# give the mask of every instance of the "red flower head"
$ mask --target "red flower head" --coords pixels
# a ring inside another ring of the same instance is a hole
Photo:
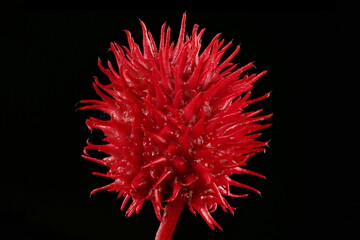
[[[239,45],[224,61],[220,61],[231,44],[219,39],[218,33],[201,52],[201,38],[205,29],[198,30],[198,25],[194,26],[191,35],[184,34],[186,17],[184,13],[177,43],[170,42],[170,28],[164,24],[161,29],[160,42],[158,47],[144,23],[140,22],[143,35],[142,50],[134,41],[129,31],[125,31],[128,39],[129,48],[111,42],[110,49],[116,57],[116,67],[108,60],[106,69],[98,60],[99,67],[110,80],[110,84],[104,85],[95,78],[94,87],[101,100],[85,100],[81,102],[88,104],[80,109],[96,109],[110,115],[109,121],[90,117],[86,122],[89,129],[99,129],[105,134],[104,144],[87,143],[83,157],[108,167],[108,173],[94,173],[114,180],[110,184],[93,190],[91,194],[101,190],[116,191],[120,197],[124,197],[121,210],[125,209],[129,200],[133,200],[126,210],[126,216],[138,213],[147,199],[151,201],[158,219],[162,221],[156,239],[161,240],[170,239],[178,218],[184,206],[188,205],[191,212],[200,214],[211,229],[222,228],[209,214],[219,207],[233,214],[234,209],[223,196],[242,198],[249,194],[234,195],[230,190],[230,186],[250,189],[260,194],[255,188],[231,179],[231,174],[248,174],[260,177],[264,176],[244,168],[248,158],[265,149],[266,143],[255,139],[262,134],[257,131],[271,125],[258,123],[272,115],[258,116],[261,110],[246,112],[245,108],[250,104],[267,98],[270,94],[254,99],[249,99],[254,84],[266,71],[257,74],[243,75],[243,73],[254,66],[252,62],[240,68],[231,61],[239,50]],[[90,148],[108,154],[102,159],[92,157],[89,153]]]

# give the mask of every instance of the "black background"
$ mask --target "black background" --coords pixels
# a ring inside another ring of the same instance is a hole
[[[200,216],[193,216],[187,209],[183,212],[173,239],[256,239],[298,239],[338,237],[342,239],[358,239],[359,235],[355,230],[359,223],[359,198],[355,162],[357,127],[358,123],[356,85],[356,61],[351,60],[354,55],[355,18],[350,12],[340,9],[317,11],[251,11],[247,9],[221,9],[213,10],[182,8],[167,10],[129,10],[111,5],[100,5],[91,0],[89,5],[83,7],[65,6],[50,7],[35,3],[26,5],[23,26],[24,34],[19,37],[13,28],[7,36],[10,41],[4,50],[9,66],[3,70],[4,82],[1,87],[1,101],[4,106],[1,119],[1,126],[5,143],[3,147],[4,156],[2,190],[7,193],[0,200],[2,228],[11,234],[6,239],[153,239],[159,224],[149,203],[145,204],[139,215],[126,218],[119,209],[121,202],[114,193],[100,192],[90,198],[89,193],[93,189],[109,182],[105,179],[90,174],[94,171],[106,172],[105,168],[81,158],[82,149],[90,134],[84,123],[87,116],[97,114],[93,112],[76,111],[80,99],[97,98],[91,86],[93,74],[105,79],[96,66],[97,57],[113,59],[107,51],[111,40],[126,46],[125,28],[132,32],[137,42],[141,42],[139,18],[144,21],[157,40],[162,22],[166,22],[172,27],[172,38],[176,39],[182,13],[188,11],[187,32],[195,22],[206,30],[202,44],[207,44],[216,33],[221,32],[224,39],[241,45],[241,50],[235,61],[244,64],[254,60],[258,70],[269,69],[268,74],[255,84],[254,97],[272,91],[272,97],[254,107],[265,107],[267,113],[274,113],[272,128],[265,131],[264,139],[272,139],[267,153],[254,156],[248,167],[266,175],[268,180],[244,177],[243,181],[262,190],[262,197],[253,195],[245,199],[228,199],[232,205],[238,207],[234,217],[219,210],[213,215],[225,231],[211,231]],[[13,49],[24,46],[20,55],[14,55]],[[20,39],[21,43],[16,48],[14,42]]]

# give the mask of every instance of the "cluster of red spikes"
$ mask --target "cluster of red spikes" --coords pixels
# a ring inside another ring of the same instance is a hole
[[[259,116],[262,109],[248,112],[244,111],[248,105],[267,98],[269,94],[250,100],[253,84],[267,72],[248,75],[243,73],[255,66],[252,62],[240,68],[231,62],[240,49],[239,45],[224,60],[224,54],[231,44],[219,39],[219,34],[201,51],[201,38],[205,29],[199,30],[198,25],[194,26],[191,35],[185,35],[186,14],[183,14],[179,36],[176,43],[170,41],[170,28],[164,24],[161,29],[159,48],[144,23],[140,20],[143,36],[142,49],[136,44],[129,31],[125,31],[128,41],[128,48],[111,42],[110,48],[116,59],[117,66],[113,66],[109,60],[106,68],[98,61],[99,68],[110,80],[110,84],[104,85],[95,77],[93,85],[101,100],[84,100],[81,109],[96,109],[108,114],[111,118],[106,120],[90,117],[86,122],[89,129],[100,129],[104,134],[103,144],[95,144],[88,142],[84,150],[84,158],[109,167],[109,172],[93,174],[113,179],[110,184],[93,190],[91,194],[101,190],[116,191],[119,197],[124,197],[121,210],[127,207],[126,215],[131,216],[134,212],[138,213],[147,199],[151,201],[158,219],[162,222],[156,237],[157,240],[170,240],[183,207],[187,204],[191,212],[200,214],[212,230],[221,226],[210,215],[219,206],[224,210],[234,214],[234,209],[223,196],[243,198],[247,193],[238,195],[231,193],[230,186],[250,189],[260,194],[259,190],[229,178],[233,174],[248,174],[264,178],[261,174],[243,168],[249,158],[259,152],[263,151],[268,143],[256,140],[261,135],[258,131],[269,126],[260,122],[271,117],[271,115]],[[92,157],[89,150],[95,150],[105,153],[107,157],[101,158]]]

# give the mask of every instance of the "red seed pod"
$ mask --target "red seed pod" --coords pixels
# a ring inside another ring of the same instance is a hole
[[[254,66],[252,62],[240,68],[231,61],[240,49],[239,45],[225,60],[220,61],[232,42],[225,45],[218,33],[201,52],[201,38],[204,32],[195,25],[190,36],[185,34],[186,13],[182,19],[179,36],[176,43],[170,42],[170,28],[164,24],[161,29],[160,42],[158,47],[143,22],[140,22],[143,35],[142,49],[133,39],[129,31],[125,31],[129,46],[124,48],[116,43],[109,44],[116,60],[116,67],[108,60],[106,68],[98,61],[99,68],[111,81],[105,86],[96,77],[93,86],[101,100],[84,100],[81,109],[97,109],[111,116],[109,120],[103,120],[91,117],[85,122],[89,129],[99,129],[105,134],[104,144],[93,144],[89,142],[85,148],[83,157],[108,167],[108,173],[93,173],[115,180],[108,185],[93,190],[91,195],[100,190],[116,191],[120,197],[124,197],[121,210],[125,209],[130,199],[132,200],[126,211],[127,216],[138,213],[146,199],[151,201],[157,217],[161,224],[155,239],[160,240],[170,240],[184,205],[188,205],[191,212],[200,214],[211,229],[222,228],[212,217],[210,212],[215,211],[218,205],[225,211],[234,212],[224,196],[241,198],[249,194],[231,194],[230,186],[249,189],[260,194],[257,189],[231,179],[231,174],[248,174],[264,178],[264,176],[244,168],[248,159],[258,152],[264,151],[267,143],[256,140],[260,135],[259,130],[266,128],[271,124],[259,124],[272,115],[258,116],[261,110],[246,112],[246,107],[250,104],[267,98],[270,94],[254,99],[249,99],[253,85],[266,71],[255,74],[247,75],[243,73]],[[109,155],[101,159],[90,156],[89,149],[97,150]]]

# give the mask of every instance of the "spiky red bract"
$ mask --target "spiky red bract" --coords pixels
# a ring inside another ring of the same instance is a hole
[[[234,209],[223,196],[243,198],[249,194],[234,195],[230,190],[230,186],[250,189],[260,194],[256,189],[233,180],[229,177],[234,174],[248,174],[260,177],[264,176],[244,168],[249,157],[265,149],[267,143],[256,139],[261,135],[257,132],[271,124],[259,124],[262,120],[270,118],[271,115],[259,116],[261,110],[246,112],[246,107],[250,104],[266,98],[270,94],[254,99],[250,99],[253,84],[267,72],[248,75],[243,73],[255,66],[252,62],[242,67],[231,62],[239,50],[239,46],[224,59],[224,54],[231,44],[219,39],[219,34],[201,51],[201,40],[204,30],[195,25],[190,36],[185,34],[186,15],[184,13],[178,39],[176,43],[170,41],[170,28],[164,24],[161,29],[159,46],[157,46],[151,34],[146,28],[145,24],[141,22],[143,37],[142,49],[136,44],[129,31],[125,31],[128,41],[128,47],[120,46],[116,43],[111,43],[110,48],[116,59],[117,67],[108,60],[106,68],[98,60],[98,65],[110,80],[110,84],[104,85],[96,77],[93,85],[101,100],[86,100],[81,102],[88,104],[80,109],[95,109],[107,113],[110,117],[109,121],[90,117],[86,122],[89,129],[99,129],[105,134],[104,144],[93,144],[89,142],[85,148],[83,157],[109,167],[108,173],[93,173],[115,180],[109,185],[95,189],[91,194],[100,190],[117,191],[119,197],[125,197],[120,210],[124,210],[128,202],[132,200],[125,214],[130,217],[134,212],[138,213],[147,199],[151,201],[158,219],[162,221],[164,205],[177,201],[187,204],[191,212],[200,214],[212,230],[221,226],[212,218],[210,212],[215,211],[218,205],[225,211],[233,213]],[[109,155],[101,159],[90,156],[89,149],[97,150]]]

